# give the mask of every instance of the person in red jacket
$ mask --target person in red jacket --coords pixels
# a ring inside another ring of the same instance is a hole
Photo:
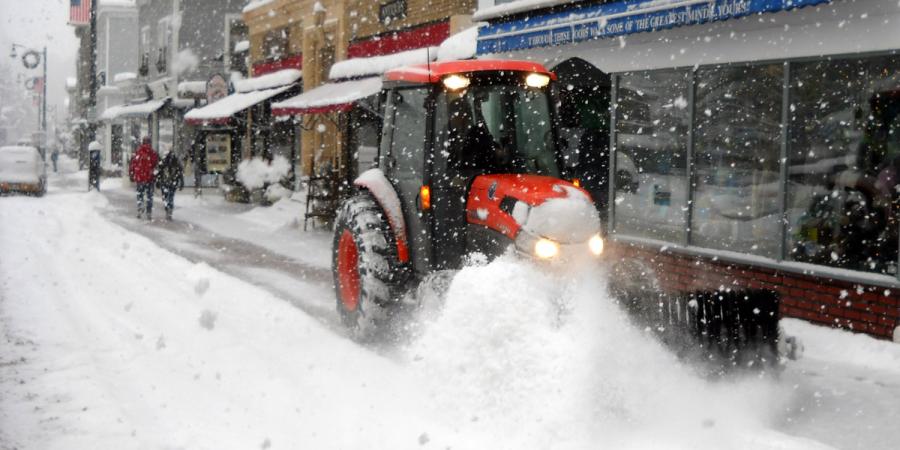
[[[130,163],[129,170],[130,179],[137,184],[137,218],[141,218],[142,213],[146,211],[146,217],[147,221],[151,219],[153,201],[155,174],[156,167],[159,159],[157,153],[151,146],[151,141],[149,137],[143,137],[142,144],[136,151]],[[144,201],[146,197],[146,209],[144,211]]]

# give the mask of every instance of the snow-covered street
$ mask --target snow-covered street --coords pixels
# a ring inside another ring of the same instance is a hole
[[[104,181],[102,193],[87,192],[84,172],[51,173],[50,191],[44,198],[9,196],[0,201],[0,449],[153,449],[300,448],[323,449],[485,448],[888,449],[900,447],[900,345],[784,319],[785,330],[803,340],[807,351],[778,377],[706,381],[638,329],[608,297],[602,268],[561,281],[532,266],[503,258],[487,265],[466,267],[453,279],[443,309],[421,316],[414,337],[397,344],[372,347],[353,342],[342,328],[334,308],[330,268],[331,233],[324,231],[302,232],[301,204],[287,199],[268,208],[227,203],[214,191],[196,199],[186,190],[178,194],[174,221],[135,219],[132,191],[115,180]]]

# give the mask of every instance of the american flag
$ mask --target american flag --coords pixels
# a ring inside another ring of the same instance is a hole
[[[69,24],[78,26],[89,25],[90,21],[91,0],[70,0],[70,15]]]

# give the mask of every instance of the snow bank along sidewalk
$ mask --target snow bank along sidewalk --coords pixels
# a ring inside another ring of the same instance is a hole
[[[245,283],[165,252],[148,240],[109,223],[94,210],[107,204],[101,194],[49,195],[43,203],[29,198],[5,198],[0,209],[0,281],[0,322],[3,332],[0,372],[0,447],[9,448],[294,448],[351,448],[364,441],[371,448],[410,448],[416,445],[426,419],[421,415],[410,416],[413,386],[395,365],[331,333],[298,310]]]

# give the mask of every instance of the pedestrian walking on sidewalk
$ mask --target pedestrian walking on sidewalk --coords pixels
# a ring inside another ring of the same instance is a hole
[[[171,146],[167,146],[164,150],[164,156],[158,168],[156,182],[162,194],[165,206],[166,216],[166,220],[172,220],[172,215],[174,208],[174,199],[176,190],[181,190],[184,186],[184,170],[182,165]]]
[[[141,218],[142,213],[146,213],[146,219],[150,221],[152,214],[154,188],[154,177],[159,158],[155,150],[151,146],[151,141],[149,137],[144,137],[142,141],[142,145],[138,148],[130,163],[129,170],[130,179],[137,184],[137,217]],[[144,208],[146,200],[146,209]]]
[[[58,172],[57,165],[58,163],[59,151],[57,146],[54,146],[52,151],[51,154],[51,160],[53,168],[53,172],[56,173]]]

